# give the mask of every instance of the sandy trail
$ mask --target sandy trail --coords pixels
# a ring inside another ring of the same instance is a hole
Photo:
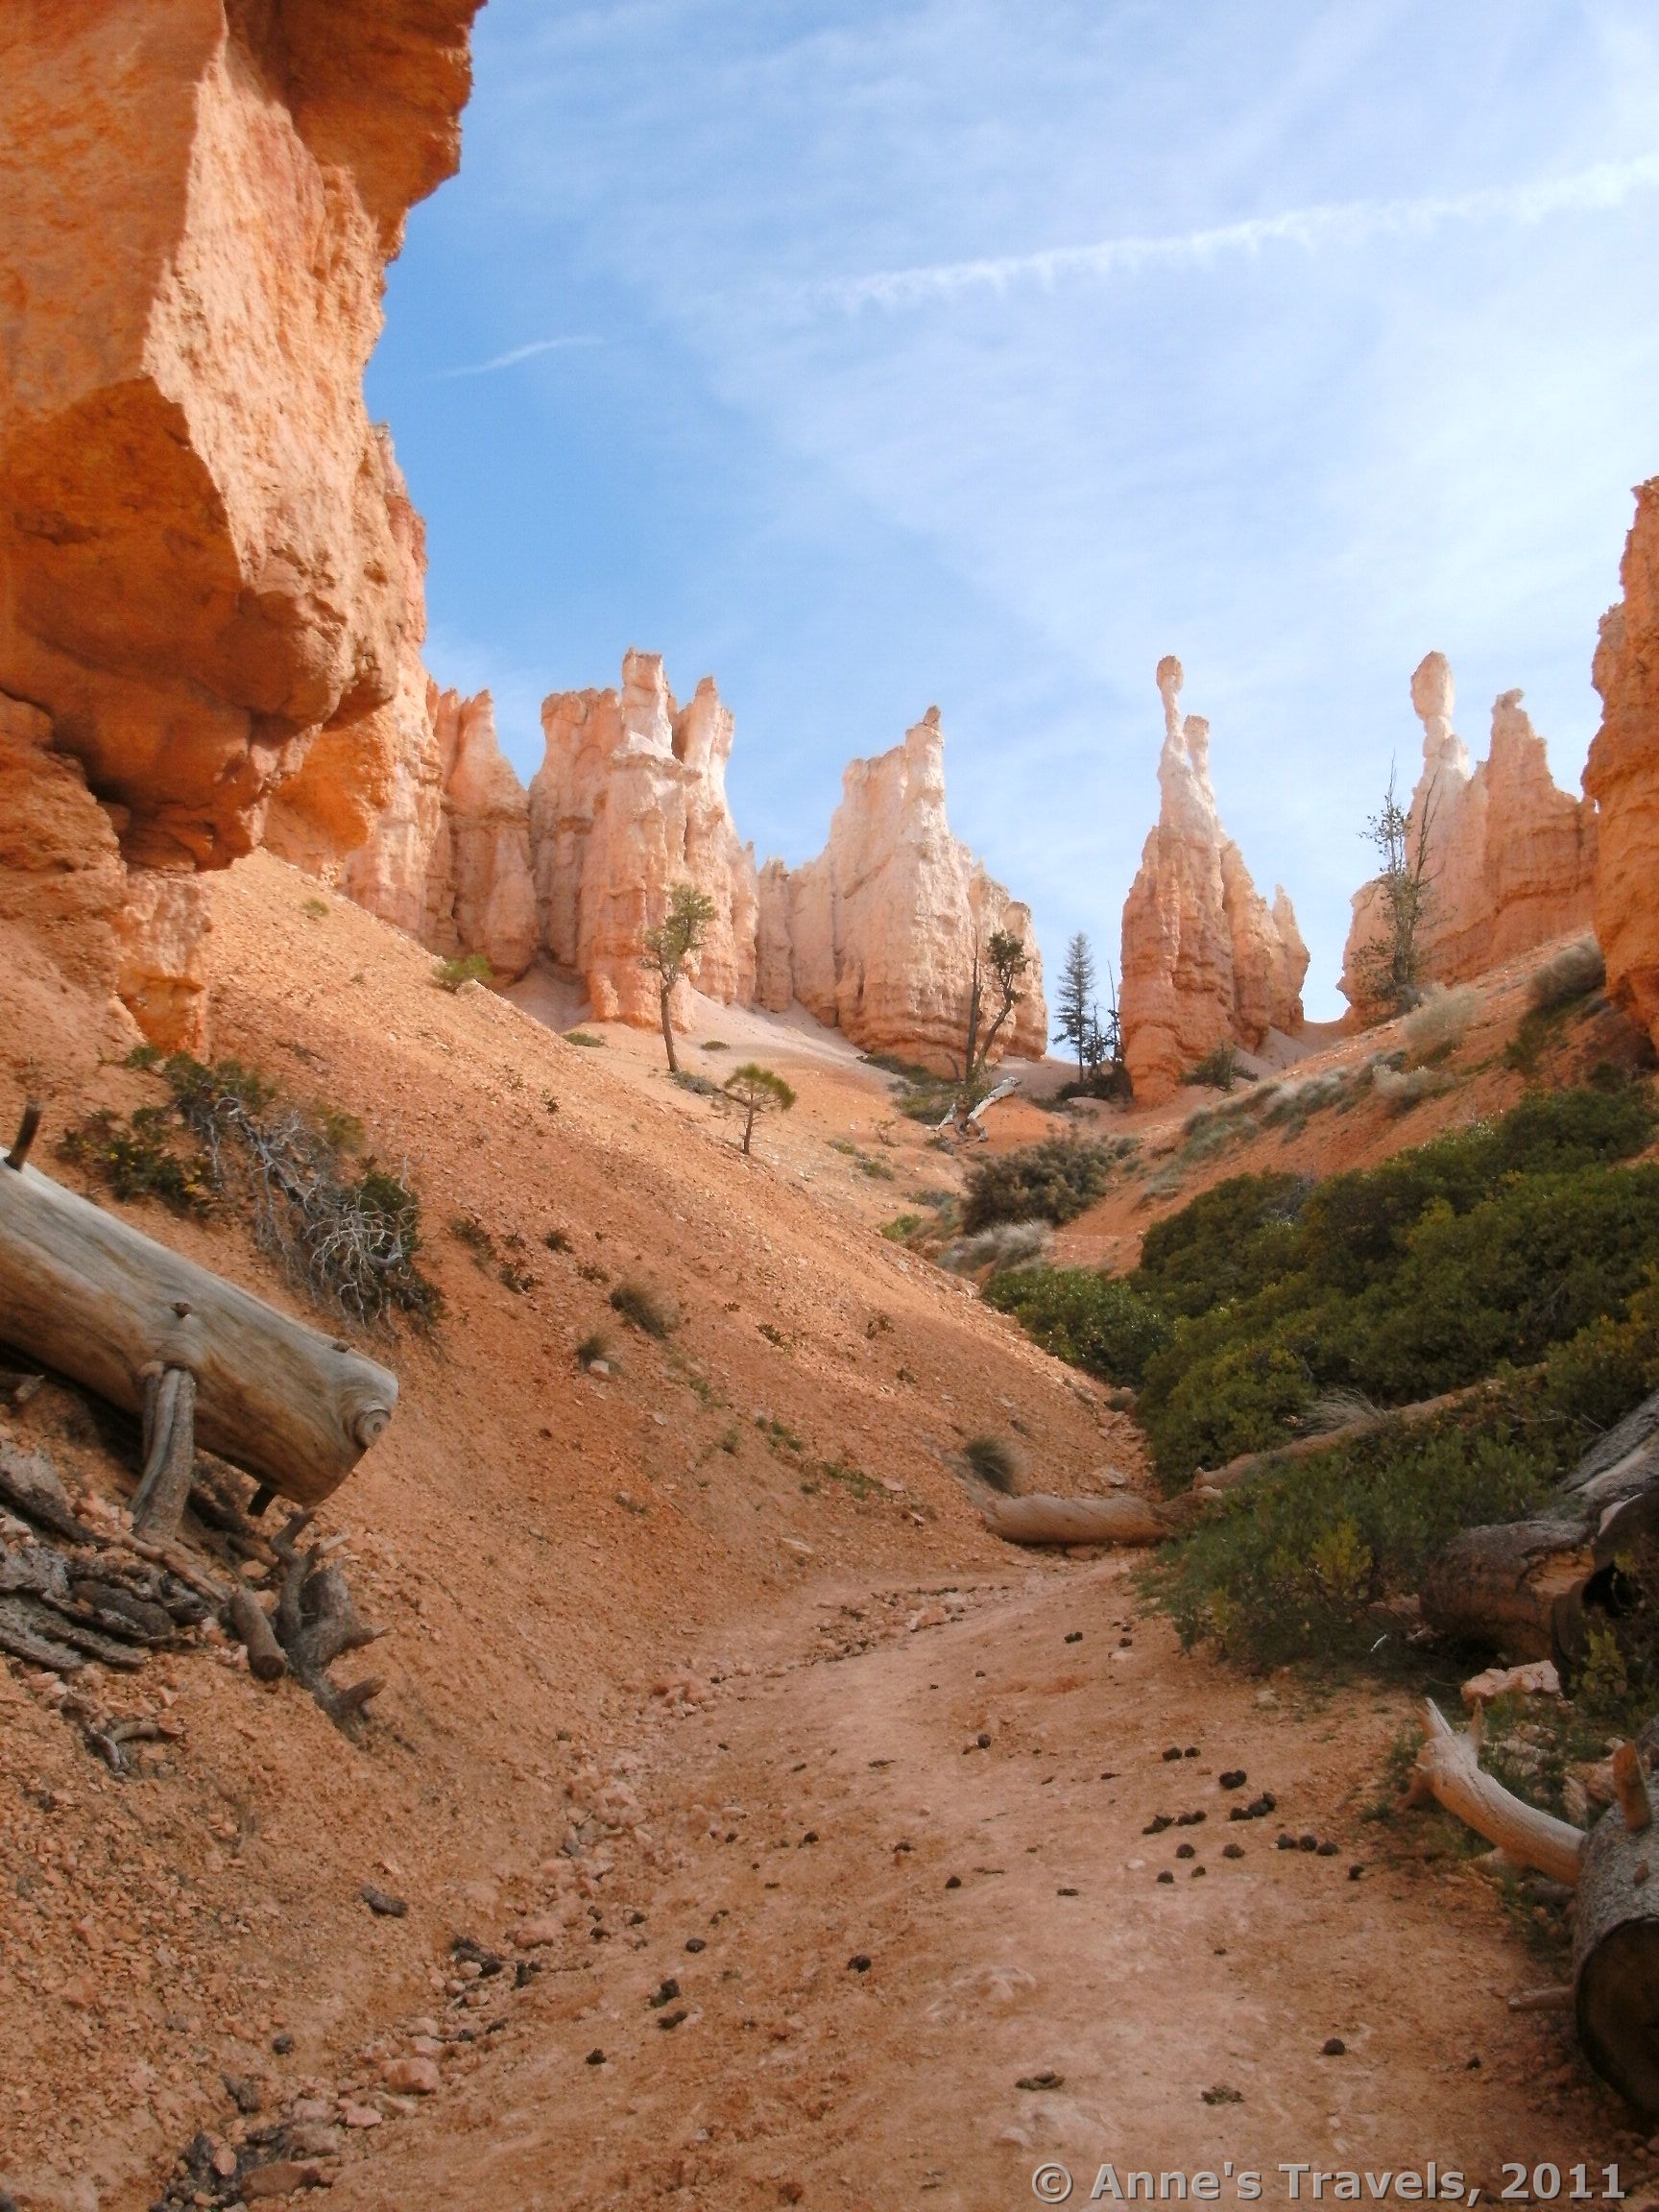
[[[635,1782],[681,1863],[655,1877],[626,1860],[571,1909],[496,2049],[334,2187],[335,2212],[633,2205],[891,2207],[919,2200],[963,2212],[1032,2202],[1035,2169],[1058,2160],[1086,2202],[1099,2167],[1218,2173],[1227,2203],[1241,2171],[1261,2171],[1265,2202],[1290,2200],[1281,2160],[1334,2169],[1453,2167],[1496,2197],[1505,2159],[1601,2165],[1635,2149],[1575,2060],[1564,2017],[1509,2014],[1503,1997],[1547,1977],[1503,1918],[1488,1879],[1448,1856],[1426,1874],[1421,1829],[1403,1838],[1364,1816],[1405,1706],[1385,1693],[1313,1712],[1179,1653],[1165,1623],[1138,1616],[1124,1565],[1014,1567],[1003,1585],[818,1589],[754,1642],[705,1711],[652,1723]],[[1267,1790],[1278,1801],[1268,1817],[1231,1822],[1227,1811]],[[1336,1843],[1334,1855],[1275,1848],[1281,1829]],[[1153,1817],[1202,1812],[1204,1820],[1144,1835]]]

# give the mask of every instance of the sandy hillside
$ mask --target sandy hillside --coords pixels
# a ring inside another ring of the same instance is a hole
[[[1131,1427],[959,1285],[874,1234],[912,1189],[952,1186],[961,1169],[892,1112],[889,1086],[825,1032],[711,1011],[686,1065],[765,1056],[802,1094],[743,1162],[730,1121],[658,1073],[650,1036],[611,1030],[588,1048],[484,991],[445,995],[415,945],[263,856],[214,882],[217,1045],[364,1123],[370,1144],[422,1194],[428,1261],[449,1309],[432,1334],[376,1341],[404,1393],[392,1430],[325,1511],[390,1681],[360,1746],[346,1743],[293,1683],[259,1689],[235,1652],[191,1644],[119,1680],[92,1669],[75,1681],[82,1709],[166,1723],[129,1780],[98,1764],[45,1677],[2,1671],[0,2184],[24,2207],[234,2203],[326,2181],[343,2206],[893,2205],[916,2197],[974,2212],[1027,2200],[1036,2164],[1441,2160],[1496,2180],[1502,2157],[1644,2161],[1554,2016],[1503,2009],[1541,1971],[1487,1879],[1447,1860],[1440,1831],[1369,1823],[1403,1711],[1386,1694],[1313,1706],[1180,1655],[1114,1562],[1032,1561],[985,1536],[957,1454],[975,1432],[1007,1436],[1042,1486],[1084,1490],[1140,1463]],[[158,1100],[110,1020],[20,961],[0,970],[10,1008],[0,1121],[32,1093],[49,1109],[37,1161],[78,1115]],[[134,1436],[51,1382],[0,1418],[0,1441],[49,1452],[72,1492],[125,1496]],[[236,1219],[184,1220],[134,1204],[133,1220],[280,1303],[294,1303]],[[608,1296],[643,1282],[680,1316],[661,1344],[618,1320]],[[1126,1188],[1071,1233],[1080,1247],[1136,1236],[1150,1214]],[[584,1376],[574,1348],[600,1331],[613,1372]],[[1175,1114],[1130,1120],[1148,1150],[1180,1131]],[[996,1139],[1057,1123],[1022,1104]],[[1225,1815],[1265,1790],[1276,1805],[1247,1823]],[[406,1904],[401,1917],[371,1911],[365,1884]],[[1276,1850],[1281,1828],[1335,1851]],[[1154,1815],[1206,1816],[1147,1838]]]

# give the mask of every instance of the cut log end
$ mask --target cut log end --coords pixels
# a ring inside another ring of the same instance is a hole
[[[1632,2104],[1646,2114],[1659,2113],[1659,1921],[1643,1919],[1624,1921],[1600,1936],[1581,1965],[1576,1984],[1575,2009],[1578,2032],[1585,2054],[1598,2072]]]

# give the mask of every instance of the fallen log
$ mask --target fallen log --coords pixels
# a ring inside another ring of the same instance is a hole
[[[1425,1566],[1420,1591],[1423,1620],[1438,1632],[1498,1647],[1512,1659],[1551,1659],[1570,1666],[1586,1652],[1588,1620],[1619,1603],[1618,1555],[1633,1542],[1659,1532],[1659,1392],[1654,1393],[1587,1451],[1541,1513],[1526,1521],[1464,1529],[1437,1550]]]
[[[1403,1810],[1434,1800],[1514,1861],[1568,1885],[1577,1882],[1584,1839],[1581,1831],[1526,1803],[1479,1768],[1478,1737],[1454,1730],[1431,1699],[1426,1703],[1426,1741],[1419,1752],[1403,1803]]]
[[[397,1385],[391,1372],[152,1239],[26,1164],[12,1165],[23,1139],[0,1166],[0,1338],[140,1417],[153,1381],[152,1420],[170,1373],[191,1378],[194,1439],[302,1507],[318,1504],[341,1483],[386,1427],[396,1406]],[[165,1507],[179,1478],[184,1428],[173,1441],[181,1386],[174,1386],[165,1434],[168,1447],[154,1476],[155,1527],[165,1531]]]
[[[987,1530],[1011,1542],[1036,1546],[1065,1546],[1096,1544],[1155,1545],[1166,1539],[1177,1523],[1167,1509],[1127,1493],[1106,1497],[1063,1497],[1035,1494],[1026,1496],[992,1498],[981,1510]]]
[[[1375,1408],[1315,1434],[1295,1438],[1281,1445],[1238,1455],[1215,1471],[1197,1470],[1192,1486],[1199,1492],[1222,1493],[1267,1472],[1395,1427],[1413,1427],[1433,1419],[1463,1403],[1503,1386],[1491,1381],[1483,1381],[1430,1399],[1395,1408]]]
[[[1577,1887],[1573,1960],[1575,2023],[1585,2054],[1599,2074],[1644,2113],[1659,2112],[1659,1847],[1655,1846],[1647,1791],[1633,1745],[1625,1744],[1615,1762],[1621,1802],[1606,1812],[1587,1838]]]
[[[1426,1735],[1405,1801],[1407,1806],[1434,1800],[1501,1849],[1507,1858],[1575,1888],[1571,1990],[1537,1991],[1510,2001],[1510,2009],[1553,2008],[1571,2003],[1584,2054],[1599,2075],[1644,2114],[1659,2113],[1659,1856],[1647,1783],[1636,1744],[1623,1744],[1613,1760],[1617,1798],[1587,1835],[1526,1803],[1479,1769],[1478,1739],[1453,1731],[1431,1701],[1427,1705]]]

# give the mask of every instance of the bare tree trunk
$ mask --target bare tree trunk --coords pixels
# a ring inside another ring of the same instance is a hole
[[[264,1681],[278,1679],[288,1671],[287,1659],[276,1638],[270,1620],[250,1591],[239,1587],[231,1592],[227,1608],[228,1618],[248,1652],[250,1670],[257,1679]]]
[[[753,1103],[747,1110],[741,1148],[746,1157],[750,1155],[752,1135],[757,1110]]]
[[[673,986],[671,982],[663,985],[660,991],[660,1015],[669,1071],[676,1074],[680,1071],[673,1032],[671,1014],[671,996]]]

